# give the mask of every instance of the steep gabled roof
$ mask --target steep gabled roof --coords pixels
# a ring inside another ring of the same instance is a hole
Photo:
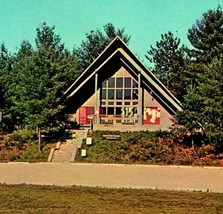
[[[117,36],[92,63],[79,77],[66,91],[63,96],[67,99],[67,105],[68,109],[71,102],[72,104],[72,108],[74,111],[78,108],[93,94],[95,90],[94,79],[95,74],[98,73],[100,82],[104,81],[108,77],[113,75],[119,68],[124,67],[133,77],[137,79],[138,74],[140,71],[142,78],[142,86],[149,91],[156,100],[171,114],[176,114],[177,110],[182,110],[180,103],[168,89],[155,77],[153,73],[148,70],[140,61],[130,50],[122,40]]]

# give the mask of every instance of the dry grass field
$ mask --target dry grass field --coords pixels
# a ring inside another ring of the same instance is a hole
[[[203,213],[218,214],[223,213],[223,194],[213,193],[191,192],[170,191],[154,190],[113,189],[101,188],[77,187],[38,186],[32,185],[6,185],[2,184],[0,187],[1,196],[0,205],[0,213],[5,214],[10,213],[26,213],[28,214],[33,213],[46,214],[50,213],[55,214],[67,214],[71,213],[78,214],[100,213],[111,214],[117,214],[162,213],[183,213],[181,214],[190,213],[190,214],[197,213],[201,214]]]

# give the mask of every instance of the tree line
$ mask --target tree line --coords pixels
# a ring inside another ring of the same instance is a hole
[[[216,10],[209,10],[203,14],[201,19],[196,21],[196,22],[188,31],[187,35],[192,48],[189,48],[180,44],[180,39],[174,36],[172,32],[169,32],[161,35],[161,40],[157,42],[155,47],[150,46],[150,49],[147,53],[146,57],[149,61],[154,63],[152,70],[154,73],[181,102],[184,110],[178,113],[175,119],[175,124],[189,132],[192,135],[197,135],[202,133],[201,142],[208,141],[219,143],[223,143],[223,14],[222,9],[219,5]]]
[[[1,124],[2,128],[9,131],[19,127],[40,127],[50,131],[57,131],[61,129],[65,123],[66,117],[63,112],[64,106],[60,99],[62,95],[67,88],[81,73],[102,51],[116,35],[120,36],[127,45],[130,41],[130,36],[126,34],[124,28],[116,28],[111,24],[106,24],[102,30],[93,30],[86,34],[86,37],[78,48],[74,47],[72,51],[67,50],[61,40],[60,36],[55,33],[55,26],[51,27],[44,23],[36,29],[36,45],[35,49],[27,40],[22,42],[17,52],[13,54],[8,51],[3,43],[0,48],[0,109],[4,110],[4,118]],[[153,65],[150,69],[160,80],[181,102],[184,110],[180,112],[179,111],[175,119],[176,127],[180,127],[195,134],[197,130],[202,130],[206,137],[211,135],[217,142],[222,142],[223,100],[223,14],[222,9],[219,5],[216,9],[210,10],[203,14],[201,19],[197,20],[193,26],[188,30],[187,34],[192,48],[186,47],[172,32],[168,32],[161,35],[161,40],[156,42],[155,46],[149,46],[148,51],[145,56]]]
[[[74,48],[72,52],[68,51],[64,46],[59,35],[55,33],[55,26],[51,27],[44,23],[36,29],[35,49],[27,40],[21,43],[17,53],[13,54],[9,53],[4,44],[1,45],[0,50],[0,107],[3,111],[4,117],[1,124],[2,128],[8,131],[20,128],[27,127],[33,128],[40,127],[46,131],[50,132],[54,131],[56,132],[63,128],[67,118],[63,110],[65,106],[61,99],[62,96],[65,91],[81,73],[118,34],[127,44],[131,37],[125,34],[123,29],[116,29],[111,23],[104,25],[104,31],[96,30],[86,34],[86,41],[83,41],[79,48]]]

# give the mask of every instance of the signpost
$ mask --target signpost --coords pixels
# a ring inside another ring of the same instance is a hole
[[[94,116],[92,115],[88,115],[88,117],[87,117],[90,122],[90,130],[93,130],[93,122]]]

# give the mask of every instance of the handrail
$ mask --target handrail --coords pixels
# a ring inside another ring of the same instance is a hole
[[[52,162],[53,157],[55,149],[56,148],[51,148],[48,158],[47,162]]]
[[[52,161],[54,154],[55,150],[59,150],[61,145],[61,141],[58,141],[56,144],[55,148],[51,148],[48,158],[47,162],[52,162]]]

